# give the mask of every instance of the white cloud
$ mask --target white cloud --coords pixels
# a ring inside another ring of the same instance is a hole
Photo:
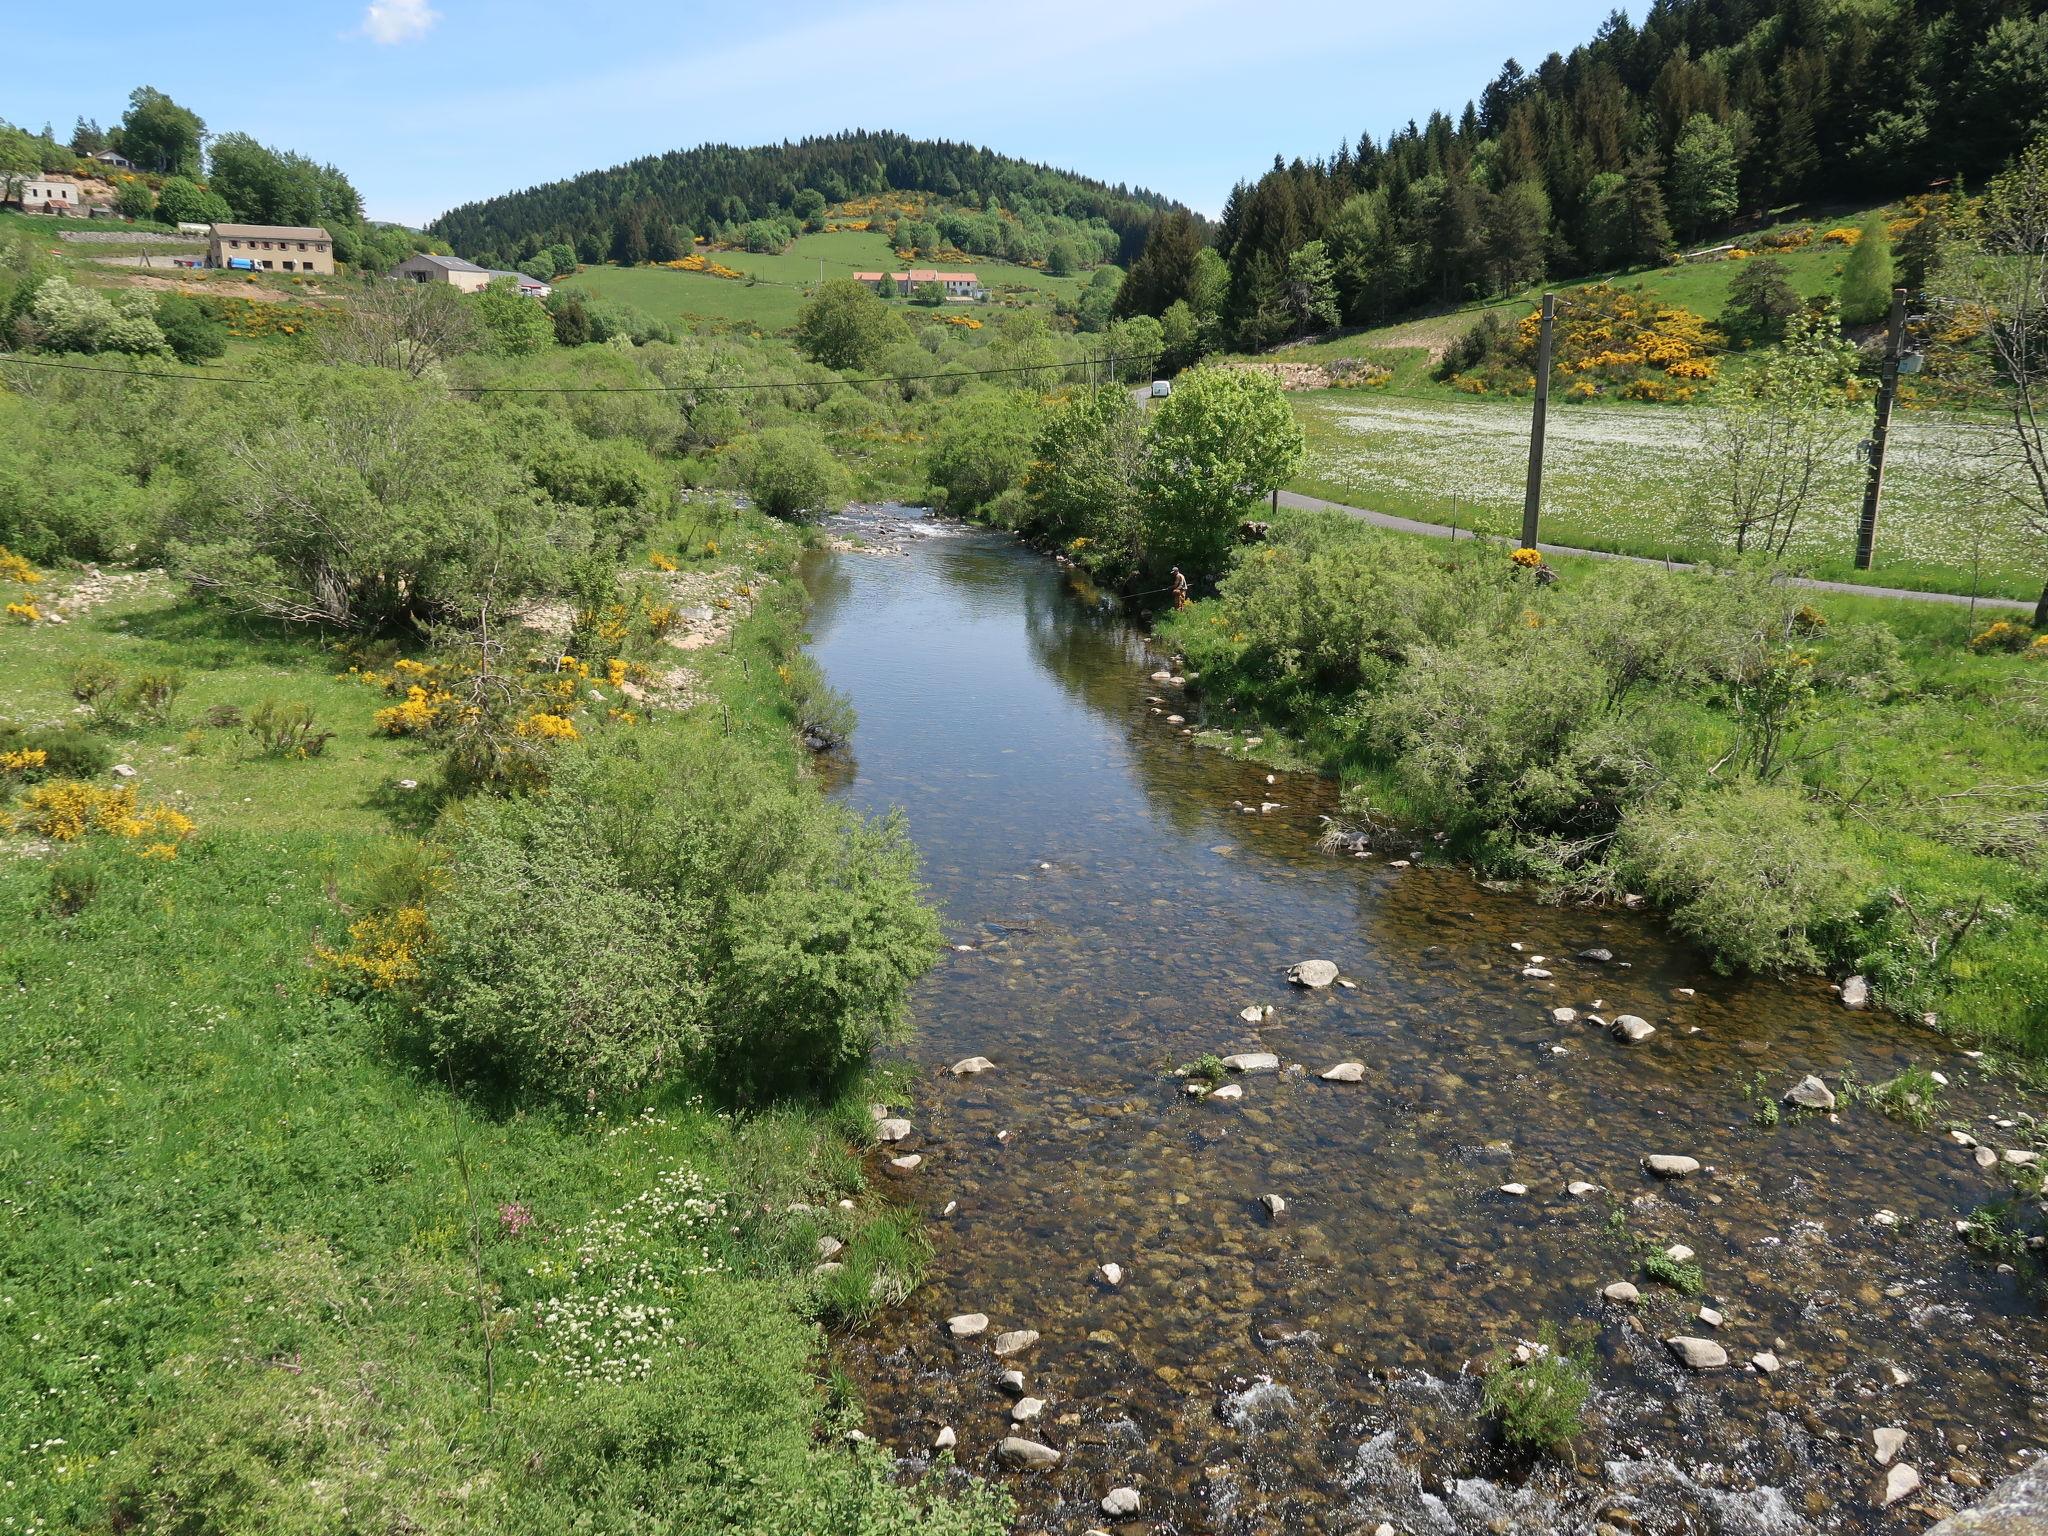
[[[439,18],[439,13],[430,8],[426,0],[371,0],[365,11],[362,32],[378,44],[397,44],[424,36]]]

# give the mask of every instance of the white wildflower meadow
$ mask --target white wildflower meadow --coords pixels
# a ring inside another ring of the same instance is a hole
[[[1309,434],[1308,475],[1358,504],[1444,522],[1456,512],[1461,525],[1507,535],[1518,529],[1527,463],[1529,402],[1325,399],[1296,398]],[[1712,495],[1700,471],[1702,408],[1658,410],[1553,406],[1548,422],[1544,500],[1547,539],[1692,558],[1713,558],[1720,542],[1701,517]],[[1967,450],[1983,442],[1988,426],[1940,416],[1894,416],[1880,529],[1880,558],[1943,566],[1967,575],[1981,550],[1984,581],[2038,579],[2045,551],[1981,479],[1981,462]],[[1863,484],[1862,462],[1853,438],[1790,551],[1802,561],[1846,561],[1853,552]]]
[[[559,1282],[557,1293],[531,1308],[535,1358],[577,1384],[616,1384],[645,1377],[678,1325],[677,1306],[693,1278],[726,1270],[725,1243],[730,1232],[729,1195],[714,1190],[691,1168],[672,1168],[660,1174],[649,1189],[567,1235],[574,1247],[566,1261],[545,1260],[529,1269],[536,1278]]]

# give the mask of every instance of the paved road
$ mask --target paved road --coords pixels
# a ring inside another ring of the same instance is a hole
[[[1277,498],[1281,507],[1338,512],[1390,530],[1445,538],[1475,536],[1470,529],[1461,530],[1282,490]],[[1972,601],[1966,596],[1799,577],[1784,577],[1787,584],[1820,591],[1966,606]],[[1545,554],[1588,557],[1676,569],[1691,569],[1687,563],[1544,543],[1538,546]],[[1978,597],[1979,608],[2032,610],[2034,603],[1998,597]]]

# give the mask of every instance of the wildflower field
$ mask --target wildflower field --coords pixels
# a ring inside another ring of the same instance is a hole
[[[1519,531],[1527,465],[1529,402],[1345,394],[1290,395],[1308,438],[1308,458],[1292,488],[1340,502],[1503,536]],[[1792,544],[1791,557],[1816,576],[1933,590],[1968,593],[1976,581],[1984,594],[2027,599],[2037,594],[2048,553],[2010,514],[1967,488],[1971,467],[1956,445],[1985,430],[1981,424],[1903,412],[1894,417],[1875,570],[1853,571],[1853,551],[1862,490],[1861,464],[1852,454],[1832,468],[1825,495]],[[1701,521],[1707,494],[1698,473],[1701,407],[1643,409],[1555,404],[1548,417],[1543,533],[1546,542],[1688,560],[1726,558],[1725,540]]]

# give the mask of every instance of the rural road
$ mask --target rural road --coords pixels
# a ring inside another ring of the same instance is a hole
[[[1389,530],[1443,538],[1475,536],[1470,529],[1461,530],[1282,490],[1278,494],[1278,505],[1286,508],[1337,512]],[[1972,602],[1968,596],[1799,577],[1783,577],[1786,584],[1819,591],[1965,606]],[[1689,564],[1610,552],[1541,543],[1538,547],[1544,554],[1587,557],[1683,570],[1692,568]],[[2032,610],[2032,602],[1998,597],[1978,597],[1977,607],[2005,610]]]

